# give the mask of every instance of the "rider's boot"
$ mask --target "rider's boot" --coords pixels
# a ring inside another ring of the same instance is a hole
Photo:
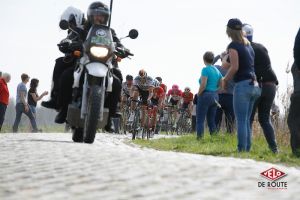
[[[56,99],[55,101],[52,97],[51,99],[47,101],[43,101],[41,102],[41,106],[51,109],[58,109],[58,104],[57,106]]]
[[[111,118],[109,118],[106,125],[104,129],[106,129],[104,130],[110,133],[114,133],[115,132],[115,128]]]
[[[62,107],[60,111],[58,113],[55,118],[55,123],[57,123],[62,124],[66,122],[67,112],[68,108],[69,107],[66,106]]]

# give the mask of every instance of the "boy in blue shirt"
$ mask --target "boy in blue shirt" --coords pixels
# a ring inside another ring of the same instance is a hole
[[[204,126],[205,116],[207,116],[207,121],[209,129],[210,135],[216,132],[215,118],[217,107],[216,101],[218,101],[218,91],[222,84],[222,76],[219,70],[213,65],[214,55],[212,52],[206,52],[203,57],[204,62],[206,66],[202,69],[200,81],[200,85],[198,93],[197,106],[196,114],[197,134],[197,139],[202,138],[204,133]]]

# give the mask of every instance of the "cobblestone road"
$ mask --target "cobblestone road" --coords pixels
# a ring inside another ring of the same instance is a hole
[[[0,199],[47,199],[51,200],[58,199],[136,199],[185,199],[189,200],[196,199],[287,199],[291,200],[300,198],[300,169],[281,166],[244,159],[224,158],[169,152],[164,152],[141,148],[134,145],[128,145],[125,136],[98,134],[94,144],[78,144],[71,142],[71,134],[42,134],[0,134]],[[259,174],[271,167],[275,167],[289,175],[280,180],[288,183],[288,188],[283,190],[262,188],[258,188],[258,181],[268,181]]]

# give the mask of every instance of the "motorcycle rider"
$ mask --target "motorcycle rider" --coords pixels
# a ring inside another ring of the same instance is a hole
[[[121,90],[121,84],[123,80],[121,71],[118,69],[117,58],[113,60],[113,64],[114,68],[110,69],[113,76],[112,92],[109,92],[106,97],[104,106],[109,108],[109,116],[107,124],[105,128],[107,132],[114,132],[114,128],[112,125],[111,118],[115,117],[116,113],[117,105],[120,100]],[[85,36],[82,41],[84,41],[88,31],[93,24],[102,25],[107,25],[110,17],[110,12],[108,8],[104,3],[98,1],[90,4],[88,8],[87,15],[87,20],[85,24],[84,23],[84,28]],[[60,95],[62,103],[60,111],[56,117],[55,120],[56,123],[64,123],[67,115],[68,105],[72,101],[72,97],[65,95]],[[113,37],[113,40],[116,44],[117,47],[123,47],[114,30],[110,29]],[[74,80],[73,74],[74,70],[70,70],[61,77],[61,80],[65,80],[65,77],[72,77],[73,82]],[[60,84],[64,88],[63,92],[65,93],[67,92],[72,94],[72,85],[66,85]],[[123,52],[123,58],[129,55],[125,52]],[[76,98],[77,94],[73,94],[73,98]],[[75,89],[74,91],[80,91]]]
[[[79,42],[84,40],[86,36],[86,32],[83,30],[85,22],[84,14],[79,9],[72,7],[68,7],[61,16],[61,19],[68,19],[70,27],[78,33],[79,33],[79,37],[72,32],[68,30],[68,36],[64,39],[58,45],[60,51],[65,54],[65,55],[56,59],[52,77],[52,84],[50,96],[50,100],[41,102],[41,106],[52,109],[60,110],[62,102],[59,98],[61,93],[67,96],[66,98],[70,99],[72,95],[72,92],[65,88],[69,88],[73,83],[73,76],[68,76],[65,74],[70,74],[69,70],[72,71],[77,61],[78,57],[73,56],[73,51],[76,47],[74,45],[70,48],[70,42],[67,40],[75,40]],[[82,45],[77,43],[78,44],[77,48],[80,50]],[[62,77],[65,78],[62,85]]]

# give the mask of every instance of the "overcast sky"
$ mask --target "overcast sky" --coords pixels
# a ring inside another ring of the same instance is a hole
[[[137,75],[139,69],[144,68],[151,77],[161,76],[169,89],[175,82],[182,89],[186,86],[191,86],[193,93],[197,92],[199,79],[201,70],[204,66],[202,58],[205,51],[213,51],[216,55],[225,50],[230,41],[225,33],[227,21],[231,18],[239,18],[242,22],[250,24],[254,27],[254,41],[264,44],[269,51],[272,64],[280,83],[280,91],[285,91],[287,81],[292,84],[292,77],[287,75],[285,71],[288,62],[293,63],[293,46],[295,37],[300,25],[300,0],[229,0],[225,1],[219,0],[211,0],[207,1],[197,0],[114,0],[114,7],[112,17],[112,26],[116,31],[119,37],[126,36],[131,27],[138,29],[140,35],[136,40],[126,39],[121,42],[136,55],[130,60],[125,58],[120,65],[124,77],[128,74]],[[0,6],[1,10],[0,15],[1,22],[0,41],[0,71],[9,72],[12,76],[9,88],[11,96],[15,97],[17,84],[21,81],[20,77],[21,73],[28,73],[31,78],[37,78],[41,81],[37,92],[41,93],[45,90],[50,91],[52,73],[56,57],[64,55],[57,49],[57,43],[66,36],[66,31],[60,30],[58,26],[61,13],[70,5],[80,9],[86,13],[89,4],[93,2],[88,0],[0,0]],[[106,0],[102,2],[110,2]]]

